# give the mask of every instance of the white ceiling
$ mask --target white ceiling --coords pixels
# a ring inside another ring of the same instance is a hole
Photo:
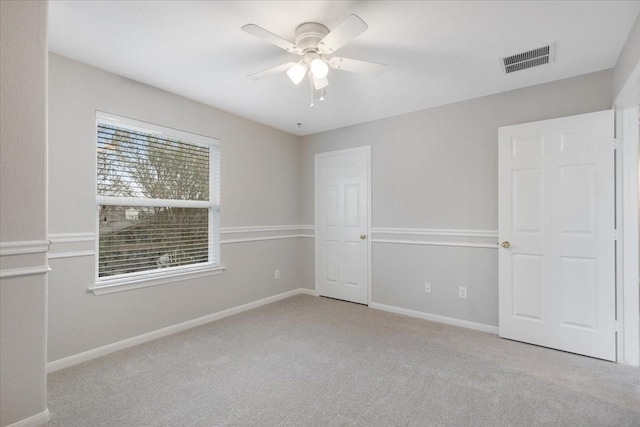
[[[640,9],[639,1],[471,1],[467,2],[383,1],[54,1],[49,8],[49,49],[56,53],[298,135],[304,135],[610,68],[614,65]],[[327,100],[309,109],[310,89],[305,83],[295,87],[284,73],[258,81],[246,79],[248,74],[300,58],[241,31],[242,24],[254,23],[293,42],[295,29],[301,22],[319,22],[332,29],[351,13],[359,15],[370,27],[367,31],[337,52],[339,56],[388,64],[385,73],[380,77],[330,70]],[[499,58],[553,42],[557,43],[555,63],[507,75],[501,71]]]

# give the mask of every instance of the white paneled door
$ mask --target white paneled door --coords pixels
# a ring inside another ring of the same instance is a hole
[[[614,118],[613,110],[499,128],[499,333],[502,337],[609,360],[616,359],[615,304]]]
[[[368,305],[369,290],[370,218],[370,146],[315,155],[315,171],[316,175],[315,190],[316,256],[316,289],[320,295]]]

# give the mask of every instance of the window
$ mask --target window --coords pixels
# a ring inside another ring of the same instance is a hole
[[[127,283],[185,273],[220,269],[219,194],[219,171],[220,159],[219,140],[99,112],[96,119],[97,136],[97,212],[98,246],[96,287]]]

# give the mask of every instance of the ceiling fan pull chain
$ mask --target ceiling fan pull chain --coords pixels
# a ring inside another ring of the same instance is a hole
[[[310,96],[311,101],[310,104],[310,108],[314,108],[314,87],[312,78],[310,72],[309,74],[309,78]]]

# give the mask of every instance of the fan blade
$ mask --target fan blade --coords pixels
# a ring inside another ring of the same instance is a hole
[[[317,47],[320,53],[327,54],[333,53],[341,47],[355,38],[367,30],[368,26],[361,18],[354,14],[351,14],[319,42]]]
[[[279,73],[286,71],[290,68],[297,64],[294,62],[288,62],[275,67],[274,67],[252,74],[248,75],[247,77],[252,80],[257,80]]]
[[[303,55],[303,50],[294,44],[276,35],[261,27],[254,24],[248,24],[241,27],[241,29],[247,33],[262,39],[291,53],[294,53],[299,55]]]
[[[325,77],[321,79],[320,79],[313,77],[313,81],[314,87],[316,90],[320,90],[328,86],[329,84],[328,79]]]
[[[383,73],[386,67],[387,66],[383,64],[370,62],[338,57],[329,58],[329,66],[335,69],[359,73],[368,74],[379,75]]]

